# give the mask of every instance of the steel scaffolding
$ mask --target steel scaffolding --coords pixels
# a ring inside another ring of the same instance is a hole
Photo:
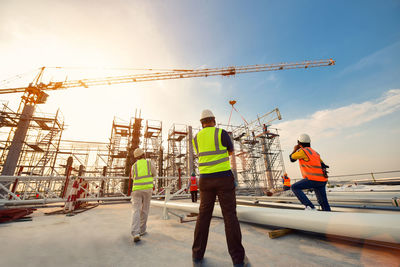
[[[18,158],[17,169],[19,174],[43,176],[53,176],[56,166],[57,157],[59,152],[62,133],[64,129],[64,120],[59,109],[55,114],[35,113],[30,121],[25,140],[23,140],[22,149]],[[14,112],[5,104],[3,104],[3,109],[1,113],[0,127],[10,128],[7,140],[3,140],[1,141],[3,149],[0,164],[3,168],[4,161],[10,151],[6,148],[10,147],[9,143],[13,137],[13,129],[17,127],[21,118],[20,114]]]
[[[188,161],[189,155],[188,135],[189,133],[187,125],[177,124],[173,124],[169,131],[168,136],[168,150],[166,158],[165,176],[177,176],[188,175],[189,171],[189,166]]]
[[[146,158],[151,159],[154,164],[155,164],[158,171],[155,175],[162,176],[163,163],[162,158],[163,160],[162,139],[162,122],[155,120],[146,120],[146,125],[144,130],[143,139],[143,149],[145,152]]]
[[[173,124],[168,132],[167,143],[167,149],[164,154],[162,131],[162,121],[149,120],[142,126],[143,119],[136,115],[127,122],[114,117],[111,129],[111,135],[108,143],[77,141],[61,139],[64,128],[64,121],[59,110],[54,114],[45,114],[35,113],[30,121],[26,137],[23,143],[16,170],[17,176],[64,177],[69,175],[83,177],[128,177],[133,163],[137,160],[134,156],[134,150],[140,146],[145,152],[146,158],[151,159],[156,166],[157,170],[156,176],[167,178],[157,180],[156,187],[160,193],[166,186],[172,186],[169,179],[174,180],[173,185],[176,190],[180,190],[184,183],[182,179],[187,179],[192,171],[196,171],[197,160],[193,152],[192,139],[199,130],[183,124]],[[268,191],[277,187],[284,168],[278,130],[270,127],[271,122],[280,118],[279,110],[275,109],[251,122],[240,126],[217,126],[227,130],[231,135],[235,148],[235,152],[231,160],[234,173],[238,180],[241,189],[247,194],[262,195]],[[58,195],[68,189],[68,183],[57,182],[57,179],[49,181],[44,178],[36,181],[30,180],[19,184],[18,190],[22,192],[32,192],[33,196],[25,196],[29,199],[39,194],[45,194],[47,189]],[[98,179],[93,187],[98,188],[99,197],[113,196],[117,192],[129,193],[129,179]],[[21,119],[21,114],[12,111],[4,102],[0,113],[0,128],[5,129],[15,129]],[[3,149],[1,159],[6,159],[10,141],[13,137],[11,131],[0,133],[4,138],[0,143]]]
[[[281,118],[279,110],[276,109],[258,118],[254,121],[238,127],[226,126],[227,130],[232,128],[232,138],[234,142],[235,149],[234,160],[236,166],[233,166],[238,176],[238,180],[242,187],[247,189],[249,194],[261,195],[270,190],[278,187],[279,181],[285,170],[279,138],[278,130],[274,128],[270,128],[270,122]]]
[[[109,151],[107,161],[107,174],[110,176],[125,176],[125,172],[126,160],[128,156],[128,151],[129,145],[133,130],[132,123],[128,123],[114,117],[112,125],[110,141],[109,146]]]
[[[64,175],[65,171],[66,163],[69,157],[71,157],[73,161],[72,168],[72,173],[79,173],[81,167],[81,172],[86,176],[101,176],[103,172],[103,167],[107,165],[108,145],[107,143],[97,142],[80,141],[72,140],[61,140],[58,154],[57,159],[56,167],[54,168],[55,172],[55,175]]]

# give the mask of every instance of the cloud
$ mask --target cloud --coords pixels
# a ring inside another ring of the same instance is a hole
[[[304,132],[309,134],[314,145],[321,154],[324,161],[328,162],[331,167],[330,171],[332,175],[338,174],[362,172],[374,170],[387,170],[394,169],[398,165],[396,154],[398,150],[394,148],[399,146],[397,134],[400,130],[399,125],[394,125],[388,129],[373,129],[366,131],[361,127],[367,123],[384,117],[400,110],[400,89],[394,89],[385,92],[381,98],[361,103],[355,103],[334,109],[321,110],[314,113],[303,119],[288,121],[273,125],[280,130],[280,136],[281,146],[284,153],[285,166],[288,173],[294,177],[301,177],[298,166],[298,164],[290,164],[287,157],[296,143],[297,136]],[[370,138],[375,138],[378,132],[385,131],[385,138],[384,142],[370,142]],[[384,156],[376,158],[377,153]]]
[[[400,41],[398,41],[375,52],[369,55],[362,58],[356,63],[349,66],[343,69],[338,75],[339,76],[347,75],[348,74],[370,67],[375,66],[375,67],[379,64],[384,64],[387,60],[388,59],[392,59],[394,55],[399,55],[400,47]]]
[[[371,121],[400,110],[400,89],[395,89],[387,91],[381,98],[374,101],[369,101],[357,104],[353,104],[335,109],[331,109],[321,110],[316,112],[307,118],[284,122],[274,125],[279,129],[281,129],[281,139],[283,144],[286,145],[293,142],[296,137],[302,132],[306,132],[315,140],[332,137],[342,133],[343,130],[356,127]]]
[[[346,136],[345,138],[349,140],[355,138],[359,138],[365,135],[365,133],[361,132],[355,132],[357,133],[353,133]]]

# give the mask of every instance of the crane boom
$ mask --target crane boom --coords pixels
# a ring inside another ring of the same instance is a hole
[[[335,65],[335,61],[331,58],[326,60],[304,61],[300,62],[257,65],[253,65],[234,67],[214,68],[185,70],[174,70],[162,72],[156,72],[144,74],[127,75],[123,76],[108,77],[88,79],[75,80],[59,82],[49,82],[48,84],[38,83],[34,86],[26,87],[0,89],[0,94],[17,93],[24,92],[30,89],[32,90],[37,89],[41,91],[46,90],[56,90],[77,87],[85,87],[126,83],[162,80],[187,78],[216,76],[231,76],[242,73],[270,71],[275,71],[280,70],[318,67]],[[41,68],[42,73],[44,68]]]

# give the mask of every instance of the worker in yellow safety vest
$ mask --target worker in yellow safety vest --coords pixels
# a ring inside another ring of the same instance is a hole
[[[236,212],[236,201],[234,177],[231,169],[229,155],[233,154],[233,144],[231,139],[226,131],[216,127],[215,117],[211,111],[206,109],[202,111],[200,121],[203,128],[193,139],[193,146],[195,151],[198,156],[198,163],[200,175],[199,190],[200,188],[200,200],[199,213],[195,228],[192,252],[193,266],[201,266],[205,252],[208,238],[210,222],[212,217],[215,202],[217,195],[224,219],[227,244],[234,266],[247,266],[248,261],[243,247],[241,241],[242,238],[240,226]]]
[[[145,159],[145,154],[143,150],[137,147],[134,152],[134,156],[137,160],[133,165],[131,169],[131,176],[133,180],[132,193],[132,206],[133,210],[132,221],[131,234],[133,237],[133,241],[136,242],[140,241],[141,237],[146,234],[147,222],[150,204],[153,188],[153,177],[155,176],[156,170],[154,166],[151,161]]]
[[[327,173],[326,168],[330,168],[321,159],[319,154],[310,146],[311,140],[308,134],[301,134],[297,140],[298,144],[294,148],[293,152],[289,156],[292,163],[299,159],[299,164],[303,179],[293,184],[291,188],[294,193],[302,204],[305,205],[305,210],[316,210],[314,205],[301,190],[308,189],[313,189],[317,198],[317,200],[323,211],[331,211],[330,206],[328,202],[326,193]]]
[[[285,191],[290,190],[291,183],[290,182],[290,178],[288,177],[286,171],[282,177],[283,181],[283,190]]]

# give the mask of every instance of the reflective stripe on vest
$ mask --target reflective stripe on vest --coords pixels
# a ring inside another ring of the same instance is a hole
[[[198,190],[197,181],[196,177],[192,176],[191,178],[190,191],[196,191]]]
[[[302,148],[305,153],[309,159],[309,161],[305,161],[304,159],[300,159],[299,162],[300,167],[303,178],[307,178],[309,180],[319,181],[323,182],[327,181],[327,178],[325,178],[322,170],[321,163],[320,155],[314,150],[309,147],[304,147],[306,148]]]
[[[151,172],[151,166],[150,162],[144,159],[139,159],[132,167],[132,174],[133,182],[132,191],[140,190],[144,190],[153,188],[153,176]]]
[[[284,186],[289,186],[290,187],[291,186],[290,182],[290,178],[286,176],[283,177],[284,181]]]
[[[195,150],[199,157],[199,170],[200,174],[214,173],[217,172],[226,171],[231,169],[230,164],[229,158],[229,154],[226,147],[222,145],[221,137],[222,135],[222,129],[217,128],[213,127],[206,127],[197,134],[193,140],[193,143]]]

